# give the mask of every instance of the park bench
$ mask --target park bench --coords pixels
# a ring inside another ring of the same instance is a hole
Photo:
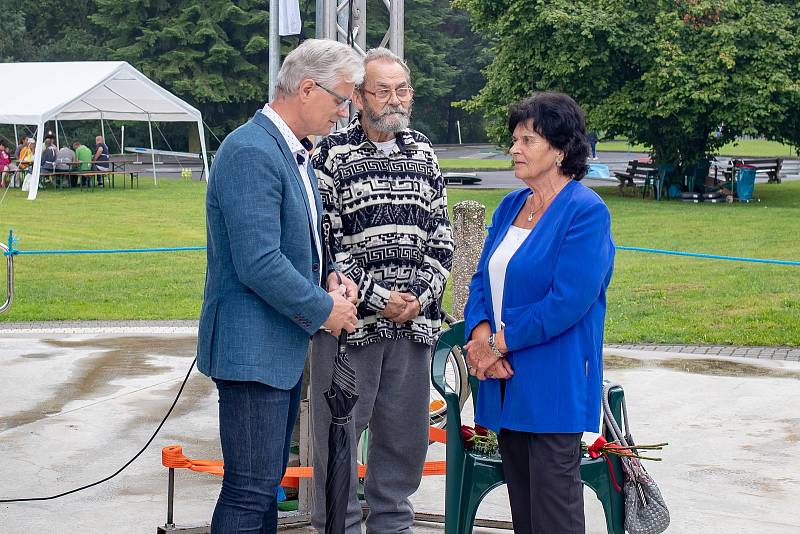
[[[447,172],[442,174],[447,185],[473,185],[481,182],[481,178],[477,177],[477,173],[471,172]]]
[[[782,158],[756,158],[754,159],[732,159],[727,167],[723,172],[726,181],[730,181],[735,167],[740,166],[749,166],[756,168],[756,177],[760,174],[766,175],[768,179],[768,183],[781,183],[780,172],[783,162]]]
[[[635,188],[641,188],[643,198],[651,186],[656,187],[658,175],[658,167],[651,162],[636,160],[632,160],[628,162],[625,172],[614,172],[615,177],[619,180],[619,187],[620,193],[624,195],[625,187],[628,186]],[[657,191],[655,191],[657,197],[659,196]]]

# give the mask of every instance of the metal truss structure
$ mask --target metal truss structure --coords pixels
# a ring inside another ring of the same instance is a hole
[[[366,43],[367,0],[316,0],[316,37],[335,40],[352,45],[360,54],[376,44]],[[378,46],[386,47],[400,57],[404,57],[404,0],[381,0],[389,14],[389,23],[387,31]],[[278,32],[278,18],[279,0],[270,0],[269,47],[269,100],[274,99],[274,83],[280,67],[280,38]]]
[[[337,40],[341,42],[349,43],[348,29],[352,35],[352,46],[363,55],[368,48],[375,46],[387,47],[399,57],[404,58],[404,0],[382,0],[389,14],[389,26],[380,43],[366,43],[367,0],[316,0],[317,11],[316,26],[317,30],[316,37]]]

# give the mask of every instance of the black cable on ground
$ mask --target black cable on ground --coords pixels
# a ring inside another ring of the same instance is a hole
[[[136,455],[114,473],[100,480],[53,496],[45,497],[19,498],[15,499],[0,499],[0,503],[11,503],[22,502],[43,501],[50,500],[58,498],[87,489],[105,482],[115,477],[136,460],[147,448],[152,442],[172,412],[178,401],[193,369],[196,362],[196,357],[190,367],[171,406],[151,437]]]

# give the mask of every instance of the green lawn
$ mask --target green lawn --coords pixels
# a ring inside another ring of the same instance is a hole
[[[101,319],[144,319],[197,318],[203,288],[205,264],[205,251],[193,252],[140,254],[18,256],[15,261],[15,301],[11,310],[0,318],[7,321]],[[96,249],[165,247],[205,245],[204,208],[205,183],[162,181],[156,189],[149,178],[141,177],[139,189],[98,190],[93,192],[43,190],[35,201],[26,201],[25,193],[12,189],[0,208],[0,236],[6,242],[10,226],[20,238],[17,249]]]
[[[607,341],[615,342],[699,343],[749,345],[800,345],[800,266],[785,266],[698,259],[618,250],[615,265],[615,274],[608,294]],[[615,243],[621,245],[749,257],[800,260],[800,183],[786,182],[779,185],[758,185],[756,191],[761,203],[722,205],[685,204],[677,201],[659,202],[618,196],[615,187],[597,188],[612,212],[612,226]],[[448,194],[451,204],[467,199],[479,200],[492,210],[502,197],[501,192],[460,189],[451,189]]]
[[[512,161],[508,159],[439,159],[439,164],[443,171],[471,171],[486,170],[490,171],[497,170],[513,170]]]
[[[607,341],[616,342],[703,343],[800,346],[800,267],[706,260],[623,251],[618,251],[615,276],[608,294]],[[204,252],[158,253],[154,254],[17,256],[16,261],[16,295],[11,312],[0,316],[0,321],[103,319],[192,319],[198,316],[204,277]],[[17,246],[20,250],[161,247],[203,245],[205,241],[203,202],[205,187],[202,182],[164,181],[156,189],[143,178],[139,190],[80,191],[42,191],[37,201],[29,202],[19,190],[10,191],[0,207],[0,230],[4,242],[10,226],[21,239]],[[614,236],[616,244],[752,257],[800,260],[800,182],[787,182],[777,185],[757,185],[756,193],[761,203],[725,205],[698,205],[618,197],[614,187],[597,189],[612,210]],[[470,198],[483,202],[492,211],[506,191],[451,188],[450,204]]]
[[[729,143],[720,148],[719,154],[723,156],[766,157],[797,157],[797,151],[790,146],[773,141],[761,140],[741,140],[734,143]],[[601,141],[597,146],[597,151],[636,152],[649,152],[649,147],[639,144],[629,145],[625,140]]]

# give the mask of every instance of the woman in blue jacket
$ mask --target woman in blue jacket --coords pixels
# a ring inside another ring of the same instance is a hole
[[[614,247],[611,237],[609,211],[598,195],[578,182],[587,173],[588,148],[583,110],[568,96],[560,93],[538,93],[511,106],[509,121],[515,174],[527,187],[508,194],[496,209],[476,272],[472,279],[465,314],[469,372],[482,380],[475,420],[498,433],[515,532],[545,534],[584,533],[583,492],[580,475],[581,433],[599,431],[603,335],[607,288],[613,271]]]

